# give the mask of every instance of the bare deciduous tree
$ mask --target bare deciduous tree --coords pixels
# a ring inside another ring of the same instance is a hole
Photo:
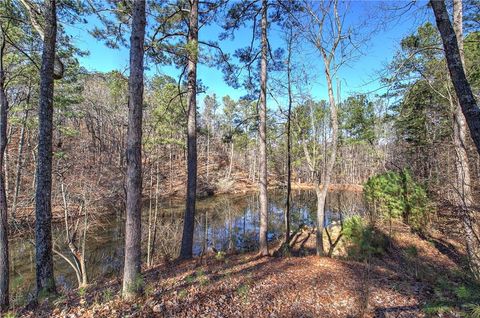
[[[338,128],[337,101],[334,94],[333,79],[339,69],[351,56],[348,52],[348,46],[352,44],[351,35],[353,34],[351,27],[346,27],[344,23],[348,8],[339,9],[340,2],[336,0],[330,1],[304,1],[304,7],[307,14],[306,23],[302,21],[297,20],[301,31],[305,37],[317,50],[323,61],[325,79],[327,84],[328,99],[330,111],[331,139],[328,160],[325,162],[323,174],[316,173],[315,180],[317,199],[317,241],[316,245],[317,255],[324,255],[323,240],[323,234],[326,198],[336,158],[338,133]],[[324,152],[327,157],[327,150],[325,146]]]

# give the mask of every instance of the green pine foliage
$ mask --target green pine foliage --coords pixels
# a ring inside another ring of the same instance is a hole
[[[425,187],[414,181],[409,171],[406,169],[400,172],[388,171],[384,173],[370,177],[364,185],[364,195],[372,225],[378,220],[389,220],[403,218],[404,222],[412,226],[413,229],[420,231],[424,230],[427,226],[429,222],[429,212],[431,205]]]
[[[381,256],[387,248],[387,238],[381,233],[375,230],[373,226],[365,223],[364,219],[357,215],[345,220],[342,232],[347,243],[347,253],[350,258],[358,260],[367,260],[373,256]]]

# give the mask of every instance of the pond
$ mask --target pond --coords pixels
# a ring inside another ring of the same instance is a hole
[[[257,247],[259,228],[259,202],[257,193],[239,195],[220,195],[198,200],[197,205],[194,239],[194,254],[199,255],[205,250],[215,250],[220,251],[235,250],[239,252],[252,250]],[[109,216],[97,219],[88,227],[86,245],[86,260],[89,282],[102,278],[120,276],[123,261],[124,227],[123,213],[119,211]],[[179,254],[182,231],[184,204],[180,202],[161,201],[159,205],[154,255],[155,259],[163,257],[175,258]],[[34,250],[31,237],[24,237],[13,240],[10,244],[11,266],[11,291],[14,301],[22,301],[34,291],[35,281]],[[327,226],[336,220],[353,214],[364,213],[362,193],[343,191],[328,192],[327,201],[327,209],[325,222]],[[291,211],[292,229],[296,229],[300,224],[313,225],[316,211],[316,197],[314,191],[292,191],[292,207]],[[284,229],[283,216],[285,205],[285,190],[269,191],[269,232],[268,239],[272,241],[282,236]],[[54,267],[57,285],[66,288],[75,288],[77,284],[75,273],[65,260],[55,254],[54,259]],[[65,233],[63,224],[57,224],[53,227],[55,246],[69,255],[65,243]],[[147,242],[148,217],[151,205],[147,201],[143,214],[143,236],[142,243],[146,248]]]

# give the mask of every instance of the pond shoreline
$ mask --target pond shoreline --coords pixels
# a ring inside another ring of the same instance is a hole
[[[27,213],[19,211],[14,223],[10,220],[9,226],[13,238],[23,235],[25,231],[33,229],[35,223],[34,212],[34,207],[23,208]],[[254,193],[259,191],[257,186],[252,184],[246,186],[240,183],[235,183],[229,189],[225,189],[206,195],[201,195],[205,192],[200,189],[197,195],[197,200],[201,200],[215,197],[223,195],[245,195],[250,193]],[[99,204],[94,210],[95,217],[105,217],[114,215],[124,208],[119,205],[103,204]],[[328,191],[340,191],[363,192],[363,186],[356,184],[330,184]],[[184,195],[178,192],[169,192],[159,195],[159,200],[168,200],[176,204],[181,205],[184,200]],[[54,225],[64,221],[64,214],[63,207],[57,206],[52,207],[52,224]],[[292,190],[315,190],[315,185],[312,183],[300,183],[292,182]],[[273,190],[286,189],[286,185],[278,183],[269,186],[268,191]],[[150,200],[155,200],[147,195],[142,197],[142,202],[144,206],[148,205]]]
[[[196,210],[193,250],[193,255],[200,255],[210,251],[225,253],[234,251],[243,252],[258,249],[259,223],[259,197],[254,191],[249,193],[221,194],[198,200]],[[117,273],[121,268],[124,255],[124,232],[125,222],[121,214],[117,212],[115,216],[99,217],[88,217],[89,221],[86,232],[81,228],[76,229],[77,233],[85,233],[86,237],[85,256],[89,279],[93,281]],[[147,245],[152,244],[151,260],[175,259],[179,254],[179,249],[182,236],[184,206],[183,201],[168,201],[160,201],[157,211],[158,222],[152,223],[154,208],[150,211],[149,201],[143,206],[142,229],[142,250],[147,251]],[[12,281],[16,282],[12,288],[16,295],[22,296],[31,292],[34,280],[34,249],[25,238],[32,238],[33,231],[29,229],[22,236],[18,235],[11,242],[10,246],[12,265]],[[363,202],[361,193],[349,191],[332,191],[327,197],[327,207],[325,217],[325,225],[332,224],[344,216],[363,211]],[[312,228],[315,219],[316,197],[314,191],[294,189],[291,195],[291,229],[304,228]],[[269,191],[269,213],[268,242],[274,242],[284,237],[285,191],[277,188]],[[74,272],[64,258],[57,258],[55,262],[57,276],[59,283],[66,288],[75,288],[76,282]],[[65,242],[66,234],[63,221],[52,225],[52,233],[57,250],[68,256],[71,252]],[[151,242],[148,239],[148,233],[153,233]],[[29,255],[29,260],[25,261],[25,255]],[[156,237],[154,233],[163,233]],[[70,219],[70,223],[76,223]],[[153,232],[148,231],[155,228]]]

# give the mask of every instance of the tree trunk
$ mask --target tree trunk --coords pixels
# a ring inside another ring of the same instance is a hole
[[[142,170],[141,152],[142,144],[142,115],[144,82],[143,78],[144,74],[144,42],[146,21],[145,6],[145,0],[135,0],[133,4],[132,30],[130,40],[131,44],[130,51],[130,71],[128,88],[129,90],[129,102],[127,142],[127,175],[126,188],[127,192],[126,203],[125,252],[125,257],[122,294],[124,298],[131,298],[136,296],[142,291],[143,285],[141,277],[141,220]]]
[[[319,182],[315,182],[315,191],[317,199],[317,208],[316,241],[316,253],[319,257],[324,255],[323,241],[324,223],[324,212],[326,195],[320,185]]]
[[[28,114],[29,110],[27,109],[25,113],[22,125],[21,132],[20,141],[18,150],[16,171],[15,180],[14,196],[13,199],[11,216],[14,222],[15,220],[15,215],[17,207],[17,203],[20,190],[21,173],[23,166],[23,151],[25,140],[26,124],[27,126]],[[27,105],[29,105],[30,94],[29,92],[27,99]]]
[[[151,247],[150,249],[152,238],[152,224],[153,220],[152,219],[153,215],[152,202],[153,178],[153,170],[151,166],[150,168],[150,177],[149,196],[149,200],[148,221],[148,231],[147,236],[148,234],[147,243],[147,267],[151,267]]]
[[[186,206],[184,221],[183,232],[180,257],[184,259],[188,259],[192,257],[195,214],[197,175],[197,154],[196,125],[196,99],[198,44],[198,0],[192,0],[190,12],[189,23],[188,43],[190,47],[188,59],[188,98],[187,139],[188,154],[187,173],[187,183]]]
[[[9,260],[8,237],[8,225],[7,202],[4,175],[3,164],[4,154],[7,142],[7,124],[8,102],[5,90],[5,75],[3,62],[6,43],[4,31],[0,25],[0,29],[2,33],[2,41],[0,49],[0,169],[3,169],[0,172],[0,313],[6,311],[9,306]]]
[[[472,207],[474,202],[472,193],[470,169],[469,168],[467,152],[467,139],[468,134],[465,119],[460,106],[458,100],[452,103],[454,108],[454,142],[456,153],[457,190],[460,196],[462,207],[462,212],[461,216],[465,234],[466,246],[469,262],[469,266],[476,279],[480,280],[480,243],[478,239],[478,227]],[[464,67],[463,42],[463,29],[462,6],[461,0],[454,0],[453,11],[453,24],[459,49],[462,64]]]
[[[211,125],[207,125],[207,137],[206,154],[206,181],[208,185],[209,179],[209,164],[210,146],[210,131],[209,126]]]
[[[234,142],[232,137],[231,147],[230,162],[229,167],[228,174],[227,178],[230,179],[231,177],[232,170],[233,166],[234,154]]]
[[[36,245],[36,275],[37,297],[56,292],[53,268],[52,240],[51,221],[52,216],[51,205],[52,171],[52,143],[54,80],[54,71],[57,28],[56,5],[56,0],[50,0],[45,2],[45,28],[43,45],[42,62],[40,73],[39,121],[38,146],[36,173],[37,178],[35,195],[36,207],[36,223],[35,227]]]
[[[331,76],[330,71],[330,62],[325,59],[325,75],[327,84],[329,100],[332,131],[332,135],[331,152],[327,162],[322,185],[321,193],[317,193],[317,243],[316,245],[317,255],[324,255],[323,242],[323,233],[326,199],[328,189],[336,158],[338,131],[338,124],[336,103],[335,101]],[[326,151],[324,156],[327,156]]]
[[[13,132],[13,131],[12,127],[8,127],[8,132],[6,136],[6,143],[4,153],[4,157],[3,161],[4,167],[4,178],[5,186],[4,184],[5,192],[5,196],[8,201],[9,195],[10,187],[10,182],[9,169],[8,169],[10,165],[9,162],[9,148],[8,144]]]
[[[285,215],[285,241],[287,248],[290,240],[290,208],[291,186],[291,121],[292,99],[291,74],[291,61],[292,47],[293,35],[291,29],[288,40],[287,74],[288,96],[287,130],[287,193]]]
[[[267,28],[267,0],[262,0],[262,5],[261,34],[262,39],[261,60],[261,75],[260,108],[259,113],[260,117],[259,124],[259,136],[260,140],[259,147],[259,160],[260,176],[259,180],[260,190],[260,224],[259,243],[260,247],[259,254],[263,256],[269,255],[267,238],[268,226],[268,209],[267,186],[267,144],[266,127],[267,107],[266,103],[267,85],[267,57],[268,51]]]
[[[170,143],[168,147],[169,147],[169,186],[171,192],[173,188],[173,153],[172,144]],[[170,138],[172,138],[172,134],[171,133]]]
[[[476,146],[477,151],[480,155],[480,110],[467,80],[462,62],[460,51],[455,32],[450,21],[447,9],[443,0],[431,0],[430,3],[434,12],[437,26],[441,36],[445,53],[448,68],[452,82],[464,116],[469,128],[471,136]]]
[[[88,277],[86,267],[85,251],[87,235],[88,223],[88,219],[87,208],[85,205],[84,224],[83,235],[81,249],[81,259],[80,266],[82,274],[82,282],[81,287],[83,287],[87,286],[88,282]]]
[[[154,256],[157,232],[157,221],[158,217],[159,197],[159,164],[157,160],[156,169],[156,177],[155,198],[155,208],[154,212],[153,229],[153,234],[152,243],[150,247],[151,262],[152,260],[153,262]]]

